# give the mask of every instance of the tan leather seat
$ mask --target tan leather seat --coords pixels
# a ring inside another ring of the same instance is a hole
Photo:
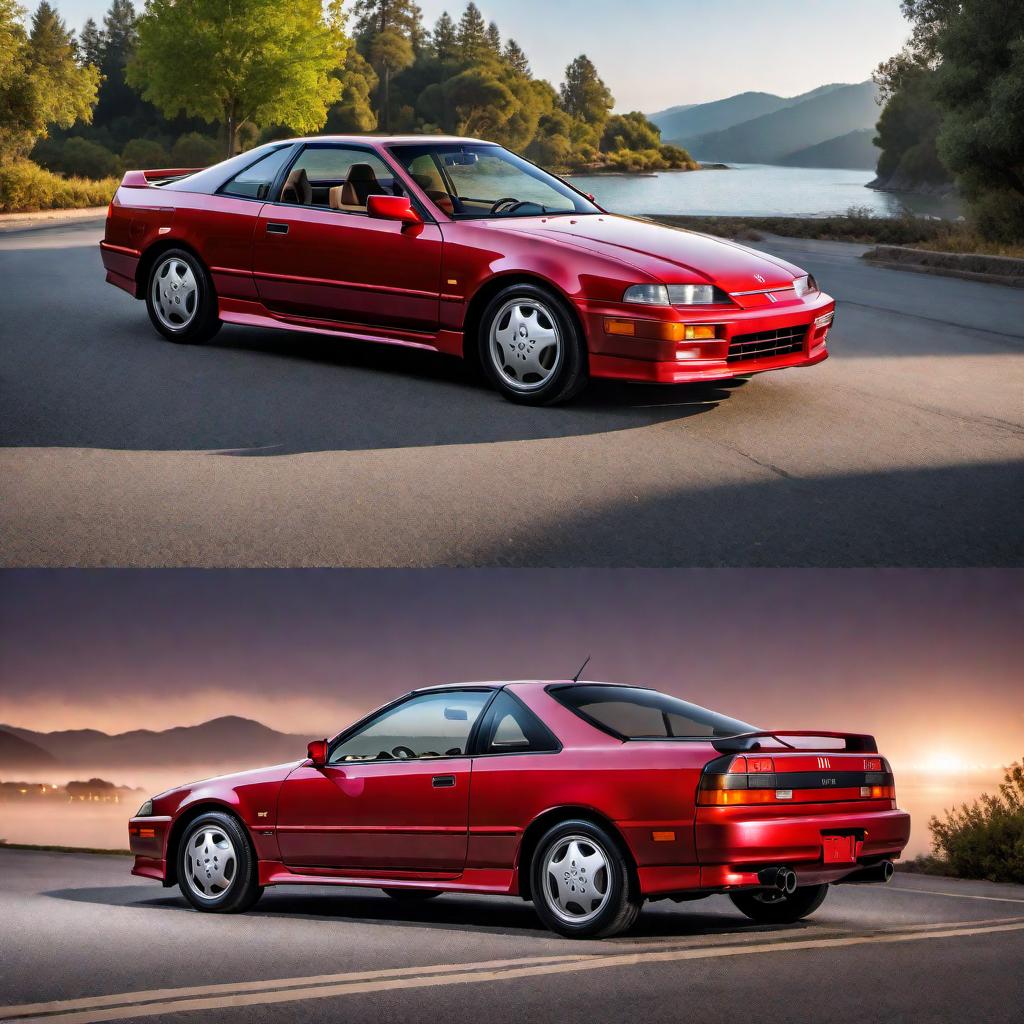
[[[365,207],[368,196],[389,194],[380,184],[371,165],[363,163],[356,163],[351,166],[345,182],[341,188],[341,205]]]
[[[304,205],[311,205],[313,196],[312,187],[309,181],[307,173],[303,167],[290,172],[282,189],[280,202]]]
[[[424,191],[429,198],[444,212],[450,215],[454,214],[454,205],[450,196],[444,187],[443,179],[434,167],[428,171],[412,174],[413,179]]]

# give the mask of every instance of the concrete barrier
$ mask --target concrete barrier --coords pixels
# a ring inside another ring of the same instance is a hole
[[[879,245],[865,253],[863,258],[882,265],[904,269],[1024,287],[1024,259],[978,254],[968,254],[941,252],[898,246]]]

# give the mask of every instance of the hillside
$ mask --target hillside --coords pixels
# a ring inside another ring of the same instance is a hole
[[[747,163],[779,163],[800,152],[857,131],[873,129],[880,113],[875,100],[876,88],[871,81],[854,85],[832,86],[814,91],[779,109],[717,131],[679,137],[665,136],[667,140],[686,147],[695,158],[706,161],[727,161]]]
[[[44,749],[28,740],[8,730],[0,729],[0,768],[5,769],[38,768],[46,768],[52,766],[56,763],[56,759]]]
[[[307,738],[280,733],[257,722],[236,716],[225,716],[195,726],[179,727],[161,731],[138,730],[112,735],[94,730],[77,730],[43,733],[6,726],[0,726],[13,739],[35,747],[47,760],[47,765],[117,768],[132,766],[137,768],[170,767],[186,764],[233,764],[256,765],[298,759],[304,755]]]
[[[850,132],[845,135],[799,150],[780,159],[778,163],[786,166],[839,168],[873,170],[876,168],[880,152],[873,142],[876,133],[874,128],[864,128]]]
[[[747,92],[708,103],[677,106],[648,115],[651,121],[657,125],[666,141],[695,137],[724,130],[845,87],[841,84],[831,84],[819,87],[809,92],[788,98],[762,92]]]

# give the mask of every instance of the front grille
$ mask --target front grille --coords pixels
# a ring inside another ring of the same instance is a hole
[[[730,341],[727,358],[727,363],[732,363],[798,353],[802,352],[808,324],[785,328],[735,336]]]

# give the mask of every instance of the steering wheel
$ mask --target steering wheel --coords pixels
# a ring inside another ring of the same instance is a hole
[[[500,212],[511,213],[525,204],[513,197],[505,197],[495,202],[490,209],[490,214],[495,215]],[[502,210],[507,204],[508,210]]]
[[[401,759],[416,758],[417,756],[415,752],[406,746],[400,745],[392,748],[392,753],[395,758]]]

